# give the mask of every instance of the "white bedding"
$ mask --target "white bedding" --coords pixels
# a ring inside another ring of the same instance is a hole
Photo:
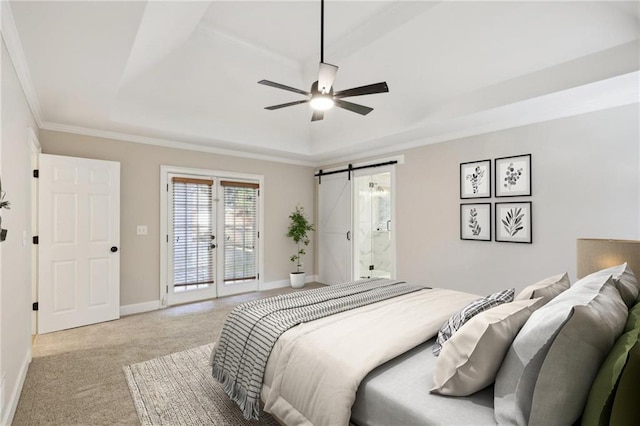
[[[299,325],[287,331],[280,337],[272,351],[266,368],[262,393],[265,409],[287,425],[305,425],[326,426],[348,425],[357,389],[361,381],[371,370],[433,337],[446,319],[458,310],[480,296],[446,289],[427,289]]]

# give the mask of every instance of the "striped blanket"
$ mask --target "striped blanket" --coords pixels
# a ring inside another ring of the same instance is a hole
[[[426,287],[385,279],[368,279],[262,299],[238,305],[227,317],[213,356],[213,377],[221,383],[225,391],[240,407],[246,419],[258,419],[260,412],[260,394],[265,368],[272,349],[280,335],[295,325],[423,289]]]

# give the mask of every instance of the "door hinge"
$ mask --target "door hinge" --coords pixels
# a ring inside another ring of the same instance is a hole
[[[166,242],[168,243],[169,242],[168,235],[167,233],[166,238]]]
[[[166,287],[166,292],[167,294],[169,290],[168,289],[168,284]]]
[[[36,169],[34,170],[33,171],[33,177],[35,178],[39,178],[39,171],[40,170]]]
[[[167,184],[166,187],[166,191],[169,192],[169,184]]]
[[[260,233],[258,230],[257,234],[257,238],[260,238]]]
[[[34,245],[40,244],[39,243],[39,236],[33,236],[32,239]]]
[[[374,265],[369,265],[369,269],[370,271],[374,270]]]
[[[38,311],[39,309],[39,304],[38,302],[34,302],[32,305],[32,310],[34,311]]]
[[[257,277],[258,281],[260,279],[260,275],[258,272]]]

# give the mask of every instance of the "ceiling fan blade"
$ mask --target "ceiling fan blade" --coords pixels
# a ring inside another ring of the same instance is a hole
[[[282,108],[296,105],[309,102],[308,98],[307,100],[296,101],[283,104],[281,104],[265,107],[265,109],[270,110],[274,110]]]
[[[310,96],[310,93],[302,90],[281,84],[277,83],[267,80],[262,80],[257,83],[261,84],[284,90],[290,91],[296,93],[302,94],[303,95]]]
[[[328,93],[330,90],[333,84],[338,68],[337,66],[326,63],[320,62],[319,67],[318,90],[323,93]]]
[[[312,116],[311,120],[312,122],[316,121],[323,120],[324,116],[324,111],[314,110]]]
[[[338,99],[334,99],[334,100],[336,106],[362,115],[366,115],[372,111],[373,111],[373,108],[368,107],[353,103]]]
[[[334,93],[334,98],[340,99],[340,98],[373,94],[389,92],[388,86],[386,82],[380,82],[382,83],[377,83],[359,87],[344,90]]]

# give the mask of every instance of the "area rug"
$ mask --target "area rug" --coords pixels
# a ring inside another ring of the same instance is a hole
[[[250,425],[262,425],[277,426],[278,424],[271,416],[263,412],[259,421],[251,421],[244,419],[240,409],[224,392],[219,383],[212,378],[209,362],[212,345],[206,345],[157,358],[144,362],[124,367],[124,371],[141,425],[231,425],[235,426]]]

